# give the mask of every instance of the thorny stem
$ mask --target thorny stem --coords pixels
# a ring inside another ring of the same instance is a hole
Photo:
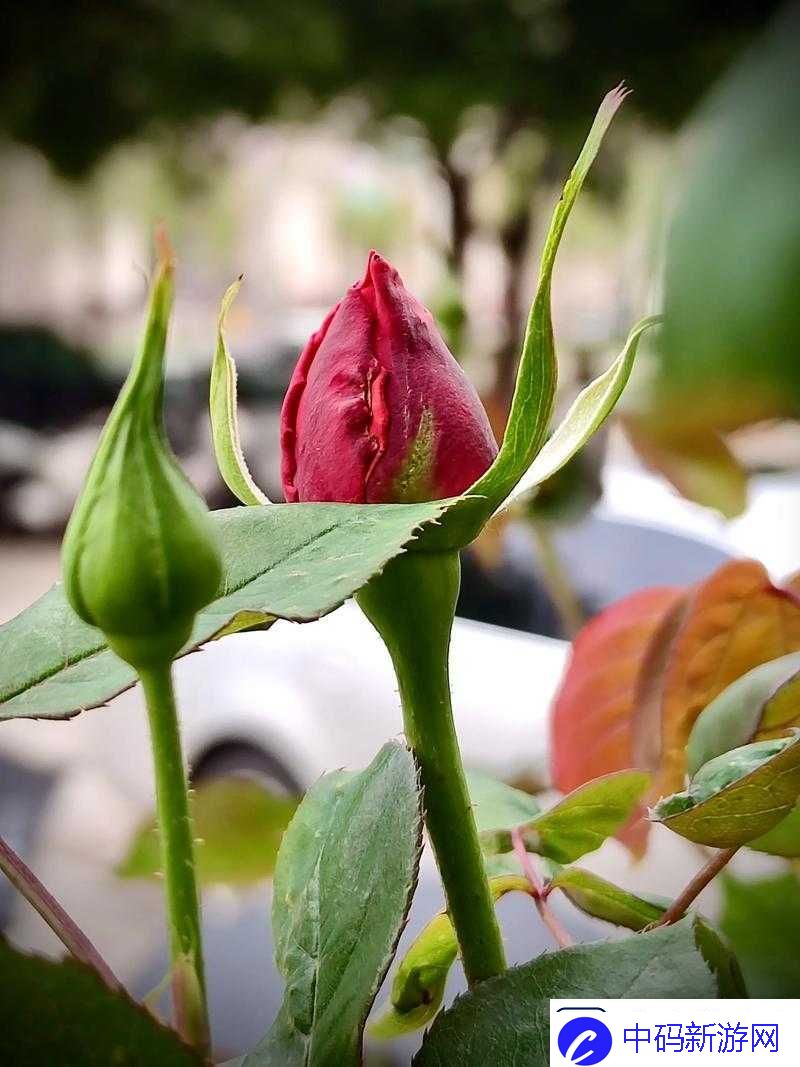
[[[672,924],[680,920],[694,901],[706,887],[724,868],[738,851],[738,847],[718,851],[691,880],[658,921],[653,924],[653,928]]]
[[[0,837],[0,868],[13,886],[32,906],[76,959],[94,969],[108,988],[116,992],[123,987],[93,944],[59,903],[24,862],[4,840]]]
[[[156,783],[158,825],[165,886],[172,965],[172,990],[177,1030],[187,1042],[202,1051],[207,1049],[209,1041],[199,903],[195,872],[193,832],[188,803],[188,791],[182,756],[179,729],[170,667],[168,663],[141,670],[140,675],[148,710]]]
[[[487,878],[453,721],[448,670],[448,650],[460,578],[460,561],[457,552],[410,551],[392,560],[356,597],[360,605],[383,639],[392,657],[399,686],[406,736],[421,772],[426,824],[444,886],[448,908],[457,935],[465,973],[470,985],[501,973],[506,967],[504,951]]]
[[[547,902],[547,894],[530,855],[526,849],[520,828],[514,828],[511,833],[513,847],[525,875],[531,885],[532,893],[539,915],[552,934],[560,948],[568,948],[574,943],[572,938],[551,910]]]

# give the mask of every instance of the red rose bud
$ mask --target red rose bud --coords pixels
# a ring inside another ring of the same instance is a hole
[[[498,451],[486,414],[475,390],[447,348],[429,312],[406,290],[396,270],[373,250],[363,280],[354,284],[309,340],[298,361],[284,401],[281,418],[282,478],[286,501],[333,501],[355,503],[414,502],[455,496],[465,491],[489,468]]]

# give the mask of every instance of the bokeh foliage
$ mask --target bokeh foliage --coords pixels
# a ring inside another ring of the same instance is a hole
[[[476,103],[495,106],[512,126],[538,125],[552,135],[567,135],[571,149],[582,133],[586,113],[610,86],[624,77],[636,88],[636,107],[658,123],[677,124],[749,36],[777,5],[763,0],[735,5],[663,0],[644,5],[625,0],[612,6],[569,0],[425,0],[390,0],[378,5],[365,0],[296,0],[291,4],[271,4],[258,0],[199,0],[189,5],[170,0],[125,0],[111,5],[95,0],[72,6],[53,0],[33,0],[16,11],[0,43],[0,129],[13,138],[39,147],[62,173],[80,177],[116,142],[141,134],[154,124],[171,126],[232,110],[257,120],[275,113],[301,89],[311,105],[355,89],[369,98],[377,114],[406,114],[418,119],[441,154],[452,143],[464,111]]]

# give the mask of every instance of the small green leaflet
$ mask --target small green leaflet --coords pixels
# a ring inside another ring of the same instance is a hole
[[[467,771],[467,783],[478,833],[486,834],[499,830],[513,828],[541,814],[541,808],[537,801],[530,794],[475,771]]]
[[[621,771],[594,779],[570,793],[551,808],[519,825],[526,848],[561,863],[569,863],[596,849],[627,822],[649,783],[649,774],[637,771]],[[497,829],[481,835],[484,848],[489,852],[509,852],[512,848],[510,832],[515,827],[508,824],[501,830]]]
[[[416,881],[421,842],[422,822],[416,766],[408,749],[396,743],[385,744],[369,768],[358,774],[338,772],[324,776],[303,800],[281,844],[274,881],[273,928],[277,965],[286,982],[283,1004],[268,1034],[254,1050],[235,1062],[238,1067],[357,1067],[361,1062],[362,1035],[367,1015],[392,959],[405,921]]]
[[[548,883],[552,889],[560,889],[577,908],[595,918],[636,931],[643,930],[661,917],[667,905],[646,899],[631,893],[584,869],[572,866],[561,868]]]
[[[576,398],[559,425],[543,446],[526,472],[503,503],[501,509],[506,508],[554,475],[571,460],[602,425],[617,403],[630,377],[640,339],[647,330],[660,323],[660,317],[652,316],[642,320],[632,329],[622,351],[605,372],[587,386]]]
[[[800,721],[800,653],[791,653],[756,667],[737,679],[709,704],[698,717],[692,729],[687,747],[687,771],[691,777],[705,764],[715,757],[753,741],[765,733],[781,729]]]
[[[800,793],[800,737],[778,742],[779,750],[774,752],[775,742],[763,742],[737,749],[716,758],[700,768],[685,792],[662,798],[649,816],[689,840],[719,848],[736,848],[764,835],[784,819],[793,809]],[[747,749],[760,751],[748,758]],[[726,761],[732,765],[729,773],[726,767]]]

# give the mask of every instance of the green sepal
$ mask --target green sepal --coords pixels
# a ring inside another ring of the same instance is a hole
[[[229,310],[241,286],[241,277],[229,287],[224,296],[218,318],[217,343],[211,371],[209,404],[212,439],[219,471],[231,492],[245,505],[269,504],[269,499],[256,484],[247,466],[241,446],[237,414],[237,372],[235,363],[228,350],[225,334],[225,324]]]
[[[551,285],[555,260],[567,221],[613,117],[628,93],[620,86],[607,94],[602,102],[586,140],[554,210],[541,258],[538,285],[528,320],[512,403],[501,448],[489,470],[471,487],[466,496],[443,517],[441,529],[433,528],[425,531],[419,547],[430,549],[441,547],[463,547],[472,541],[495,512],[503,506],[531,467],[546,439],[553,411],[557,380],[557,364],[551,315]],[[585,436],[565,432],[561,426],[554,434],[553,456],[568,436],[574,445],[559,455],[555,466],[548,462],[542,480],[568,460],[594,431],[594,418],[586,419],[584,402],[579,398],[582,421],[593,426]],[[616,401],[616,396],[606,405],[606,392],[601,384],[615,372],[613,368],[585,390],[602,413],[597,423],[601,423]],[[640,324],[625,349],[632,360],[639,334],[649,323]]]

